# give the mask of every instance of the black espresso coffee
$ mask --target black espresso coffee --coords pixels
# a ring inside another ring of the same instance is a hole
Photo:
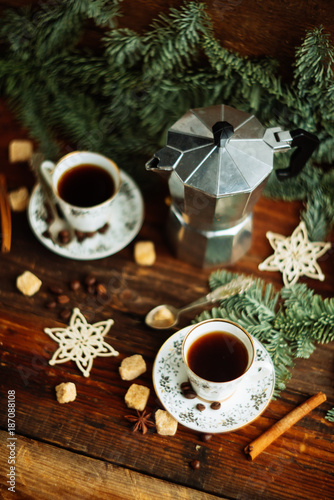
[[[226,332],[216,331],[204,335],[199,338],[190,346],[187,356],[188,365],[193,372],[204,379],[213,382],[225,382],[233,380],[242,375],[246,370],[248,363],[248,353],[244,344],[236,337]]]
[[[109,173],[104,169],[98,166],[91,164],[83,164],[72,168],[64,173],[60,178],[58,182],[58,192],[60,197],[69,204],[79,207],[90,207],[98,205],[109,199],[115,193],[115,187],[113,179]]]

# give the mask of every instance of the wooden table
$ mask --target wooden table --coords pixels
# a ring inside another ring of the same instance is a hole
[[[213,269],[200,270],[174,258],[165,242],[164,223],[167,211],[162,183],[159,190],[143,189],[146,210],[144,224],[136,240],[150,239],[156,244],[157,259],[153,267],[141,267],[133,261],[133,242],[117,254],[99,260],[83,262],[64,258],[49,251],[35,237],[29,227],[26,213],[13,213],[12,251],[0,255],[0,344],[1,348],[0,381],[1,392],[0,429],[1,440],[0,455],[1,498],[44,499],[207,499],[211,498],[246,499],[331,499],[334,493],[334,473],[333,424],[323,418],[334,405],[333,374],[334,344],[320,345],[309,360],[298,360],[287,388],[254,422],[234,432],[216,435],[206,444],[199,434],[179,424],[175,437],[164,437],[151,430],[145,435],[131,430],[131,424],[123,417],[130,412],[124,401],[124,396],[131,382],[121,380],[117,369],[122,359],[135,353],[142,354],[149,368],[139,381],[152,389],[147,407],[151,412],[160,407],[152,382],[152,365],[160,347],[172,332],[158,333],[148,328],[143,321],[145,313],[159,303],[170,303],[179,307],[208,292],[208,278]],[[49,287],[53,283],[65,288],[73,306],[81,308],[89,322],[113,318],[115,322],[105,340],[120,352],[119,357],[96,358],[89,378],[83,377],[73,361],[50,367],[49,361],[56,348],[56,343],[43,332],[44,328],[67,325],[58,316],[59,309],[49,310],[44,305],[50,298]],[[264,234],[269,230],[288,235],[298,225],[300,207],[299,203],[282,203],[262,198],[255,208],[253,245],[248,254],[232,267],[231,271],[259,276],[280,289],[282,282],[280,273],[260,273],[257,265],[273,252]],[[292,409],[320,390],[326,393],[328,400],[304,418],[271,445],[254,461],[248,461],[243,451],[244,447]],[[26,137],[2,103],[1,138],[1,171],[6,173],[9,191],[25,184],[31,190],[34,181],[26,165],[8,163],[7,147],[10,139]],[[15,421],[15,494],[8,490],[9,459],[7,410],[8,391],[15,391],[16,416]],[[108,298],[100,302],[84,293],[68,291],[69,280],[82,279],[92,272],[108,289]],[[326,281],[303,280],[324,298],[333,296],[333,255],[320,260]],[[29,269],[43,281],[40,291],[32,297],[25,297],[15,288],[16,276]],[[64,381],[75,382],[78,395],[74,402],[60,405],[56,400],[55,386]],[[182,319],[180,327],[188,325],[195,313]],[[193,470],[189,463],[197,458],[201,468]]]

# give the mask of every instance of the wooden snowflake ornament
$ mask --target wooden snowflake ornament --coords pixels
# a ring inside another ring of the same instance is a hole
[[[68,328],[45,328],[44,332],[48,334],[51,338],[59,344],[59,348],[55,352],[48,364],[53,365],[63,363],[73,359],[85,377],[89,377],[94,358],[98,356],[118,356],[119,353],[111,346],[104,341],[104,337],[108,332],[114,321],[110,319],[93,324],[89,324],[78,308],[74,308]]]
[[[288,238],[275,233],[267,232],[266,235],[271,245],[275,252],[258,266],[259,270],[264,271],[280,271],[283,276],[284,286],[289,287],[296,283],[301,276],[305,276],[323,281],[325,277],[319,265],[316,261],[321,256],[331,247],[331,243],[317,242],[309,242],[305,224],[303,220]]]

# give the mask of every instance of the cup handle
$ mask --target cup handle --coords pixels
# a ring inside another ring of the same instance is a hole
[[[52,179],[52,175],[55,165],[53,162],[47,160],[47,161],[42,162],[40,166],[40,171],[43,178],[51,190],[53,190]]]

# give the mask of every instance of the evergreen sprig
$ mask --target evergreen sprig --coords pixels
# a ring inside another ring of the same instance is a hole
[[[330,411],[329,409],[325,417],[328,421],[333,422],[334,422],[334,406]]]
[[[23,124],[40,144],[40,149],[54,160],[66,150],[81,148],[92,149],[111,156],[127,171],[144,171],[144,161],[164,145],[168,128],[190,108],[201,107],[224,103],[255,114],[266,127],[281,126],[287,129],[302,128],[317,134],[321,144],[298,178],[279,182],[272,172],[265,191],[266,196],[304,200],[306,208],[302,214],[311,239],[323,239],[334,224],[333,207],[333,170],[326,175],[315,166],[321,164],[334,164],[334,90],[333,71],[334,51],[329,38],[322,27],[308,31],[296,51],[292,82],[283,82],[277,61],[269,58],[255,59],[241,56],[222,47],[216,38],[205,2],[191,1],[157,16],[146,31],[140,34],[127,28],[117,28],[117,22],[122,13],[122,0],[81,0],[60,0],[50,3],[40,3],[21,9],[8,10],[0,25],[0,39],[3,49],[0,58],[0,93],[8,99]],[[100,32],[99,47],[95,52],[84,44],[87,22],[96,26],[96,34]],[[276,154],[275,169],[285,167],[289,160],[289,154]]]
[[[260,341],[264,344],[274,363],[276,378],[275,396],[286,387],[286,382],[291,376],[291,369],[294,365],[294,360],[299,357],[308,358],[316,347],[317,342],[323,344],[334,340],[334,299],[323,299],[304,284],[297,284],[289,288],[285,287],[279,292],[275,292],[271,285],[266,285],[261,279],[256,279],[250,289],[244,293],[224,300],[210,311],[205,311],[194,320],[196,322],[212,318],[226,318],[239,324]],[[212,290],[229,282],[239,275],[223,270],[217,270],[210,275],[209,283]]]

